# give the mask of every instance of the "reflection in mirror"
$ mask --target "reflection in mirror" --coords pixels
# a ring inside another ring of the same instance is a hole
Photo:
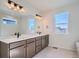
[[[9,36],[17,31],[17,20],[11,16],[6,16],[8,17],[4,17],[0,19],[0,36]]]

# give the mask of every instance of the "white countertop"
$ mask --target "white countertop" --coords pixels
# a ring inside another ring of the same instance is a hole
[[[39,36],[48,35],[46,34],[39,34],[41,35],[37,34],[23,34],[18,38],[15,36],[7,36],[3,37],[5,36],[1,37],[0,36],[0,41],[1,41],[8,44],[10,43],[19,41],[24,40],[31,38],[38,37]]]

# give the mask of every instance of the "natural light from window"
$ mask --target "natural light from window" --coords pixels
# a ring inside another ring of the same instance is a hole
[[[33,33],[35,32],[36,24],[36,20],[34,19],[29,19],[28,22],[28,27],[30,32]]]
[[[69,16],[69,12],[65,11],[66,12],[59,13],[55,15],[56,27],[56,34],[63,34],[68,33],[68,26]]]

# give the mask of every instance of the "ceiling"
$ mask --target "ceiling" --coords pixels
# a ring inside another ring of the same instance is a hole
[[[74,3],[79,2],[79,0],[11,0],[21,5],[25,8],[26,8],[26,11],[30,10],[35,12],[32,13],[40,13],[38,14],[42,15],[46,13],[51,10],[55,9],[56,8],[62,7],[62,6]],[[7,2],[7,0],[0,0],[0,4],[3,4],[3,2]]]
[[[33,7],[40,11],[41,14],[46,12],[52,9],[56,8],[69,4],[74,3],[78,1],[79,1],[79,0],[27,0]]]
[[[24,10],[26,11],[24,13],[20,13],[20,12],[15,11],[9,8],[8,8],[7,4],[8,0],[0,0],[0,12],[4,12],[9,14],[11,13],[13,15],[13,14],[19,14],[19,15],[35,15],[35,14],[39,14],[38,11],[27,0],[10,0],[20,5],[23,6]],[[12,13],[11,12],[12,12]]]

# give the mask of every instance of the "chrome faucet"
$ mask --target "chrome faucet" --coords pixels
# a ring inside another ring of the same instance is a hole
[[[18,31],[17,33],[13,34],[17,36],[18,39],[20,35],[21,35]]]
[[[43,32],[38,32],[36,33],[40,35],[42,33]]]

